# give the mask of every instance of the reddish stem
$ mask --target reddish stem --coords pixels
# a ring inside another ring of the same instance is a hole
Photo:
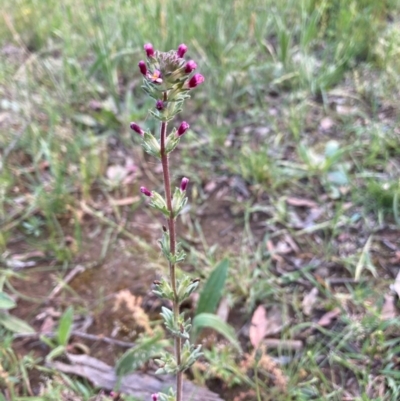
[[[161,125],[160,151],[163,173],[165,196],[169,213],[168,224],[170,239],[170,253],[175,256],[176,250],[176,243],[175,220],[172,207],[172,197],[170,179],[170,175],[168,154],[166,152],[165,145],[167,134],[167,122],[162,122]],[[171,285],[174,293],[173,311],[175,320],[177,322],[179,318],[179,301],[177,296],[175,264],[169,262],[169,268]],[[182,401],[183,387],[183,372],[179,371],[177,374],[176,387],[176,401]],[[175,337],[175,355],[178,368],[181,364],[181,341],[180,337]],[[167,101],[167,93],[164,93],[164,101]]]

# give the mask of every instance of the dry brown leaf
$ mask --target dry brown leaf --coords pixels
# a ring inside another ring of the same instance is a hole
[[[252,317],[251,321],[251,325],[249,331],[249,335],[250,341],[254,348],[257,348],[261,341],[265,336],[270,335],[276,334],[280,332],[283,326],[282,319],[282,313],[280,308],[277,304],[269,309],[268,313],[266,310],[261,304],[255,311]]]
[[[220,302],[217,312],[217,316],[219,316],[222,321],[227,322],[228,316],[229,316],[230,308],[229,303],[227,298],[222,298],[222,300]]]
[[[278,242],[275,247],[274,251],[279,254],[288,254],[292,252],[292,248],[291,247],[287,242],[283,240],[284,241],[278,241]]]
[[[302,207],[315,208],[318,206],[316,202],[308,199],[292,197],[288,197],[286,200],[287,203],[292,206]]]
[[[10,258],[10,259],[24,261],[28,259],[35,258],[43,258],[46,256],[44,252],[43,251],[35,250],[37,251],[33,251],[22,254],[13,254]]]
[[[267,315],[267,327],[265,336],[266,335],[274,335],[280,332],[283,328],[282,313],[281,307],[278,305],[274,305],[268,310]]]
[[[317,300],[318,294],[318,290],[315,286],[309,293],[305,295],[302,302],[302,306],[303,312],[306,316],[310,316],[312,312],[314,306]]]
[[[254,348],[257,348],[263,338],[266,334],[267,324],[266,312],[265,308],[261,305],[259,305],[253,314],[251,321],[251,325],[249,331],[249,335],[250,341]]]
[[[396,303],[395,296],[393,295],[388,295],[388,294],[384,296],[385,300],[381,313],[381,317],[383,320],[387,320],[392,319],[397,317]]]
[[[132,317],[137,324],[144,329],[146,333],[152,335],[154,330],[151,327],[149,317],[141,306],[142,302],[142,297],[133,295],[129,290],[121,290],[116,294],[114,304],[113,310],[114,312],[121,308],[124,303],[128,310],[132,313]]]
[[[268,240],[266,243],[266,247],[267,249],[271,254],[272,259],[278,262],[283,262],[283,258],[277,254],[278,252],[274,244],[271,240]]]
[[[130,197],[121,199],[114,199],[110,201],[111,204],[115,206],[125,206],[130,205],[139,201],[141,197],[137,196],[132,196],[134,197]]]
[[[337,318],[340,314],[341,312],[340,308],[334,308],[334,309],[324,314],[319,320],[317,324],[324,327],[329,326],[333,320]]]
[[[354,114],[354,113],[356,110],[356,108],[348,106],[338,105],[336,107],[336,112],[340,115],[349,115]]]
[[[297,351],[302,349],[303,347],[303,342],[299,340],[284,340],[271,338],[267,338],[262,341],[262,343],[267,349],[272,348],[276,349],[278,348],[284,350],[293,350]]]
[[[295,253],[298,253],[300,250],[297,244],[294,240],[290,235],[286,234],[285,237],[286,242],[287,242]]]
[[[113,182],[120,182],[127,176],[128,172],[126,168],[122,166],[118,165],[110,165],[107,169],[106,174],[108,179]]]
[[[324,117],[320,122],[319,128],[323,131],[329,131],[334,125],[335,124],[333,120],[329,117]]]
[[[119,378],[116,376],[115,369],[98,359],[85,355],[74,355],[66,352],[66,357],[70,364],[59,361],[48,361],[46,365],[65,373],[81,376],[91,381],[95,387],[101,388],[112,391],[118,383],[121,392],[145,400],[149,399],[149,394],[157,393],[173,385],[175,379],[170,375],[162,375],[146,374],[141,372],[137,372],[126,375]],[[223,401],[220,397],[206,388],[200,387],[185,379],[184,380],[183,387],[184,394],[190,394],[190,399],[194,401]]]
[[[390,289],[394,292],[400,297],[400,269],[396,277],[394,282],[390,287]]]

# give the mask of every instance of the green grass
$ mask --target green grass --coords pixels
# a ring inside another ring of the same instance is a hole
[[[179,1],[77,0],[4,0],[0,19],[0,150],[3,157],[0,169],[0,251],[5,264],[12,256],[41,250],[45,256],[40,262],[47,266],[59,266],[60,274],[81,261],[89,241],[99,238],[100,250],[94,254],[102,261],[108,252],[143,253],[150,266],[159,266],[158,254],[134,239],[149,225],[139,199],[126,206],[114,205],[113,200],[135,197],[143,180],[160,187],[157,167],[148,163],[128,125],[132,120],[149,124],[148,110],[152,105],[143,99],[137,62],[144,57],[143,44],[151,41],[157,49],[168,50],[184,42],[207,82],[195,92],[182,118],[190,122],[192,131],[184,137],[180,162],[172,157],[175,179],[187,174],[192,181],[190,215],[184,215],[184,243],[193,272],[204,278],[224,255],[232,260],[226,295],[231,305],[242,314],[235,327],[248,323],[257,304],[282,306],[291,322],[278,334],[284,339],[303,339],[302,352],[269,351],[272,356],[288,362],[280,366],[289,379],[287,394],[273,392],[272,386],[259,384],[270,376],[260,368],[257,382],[252,369],[240,370],[240,358],[231,358],[223,346],[209,349],[209,357],[219,369],[194,374],[199,379],[217,377],[228,386],[239,383],[254,389],[258,386],[263,400],[343,400],[397,400],[399,396],[396,328],[399,319],[380,320],[380,310],[396,272],[395,252],[400,248],[400,141],[398,101],[400,86],[400,4],[398,0],[284,0],[253,0],[202,2]],[[9,400],[28,396],[26,366],[33,363],[29,356],[17,356],[12,349],[12,342],[6,334],[0,345],[5,349],[0,367],[18,379],[6,382]],[[312,316],[303,315],[301,301],[313,286],[319,289],[320,304]],[[137,169],[129,184],[109,175],[109,166],[125,166],[130,163]],[[342,311],[336,321],[326,327],[314,328],[321,314],[336,307]],[[229,226],[236,230],[232,240],[217,233]],[[295,205],[293,198],[315,202],[314,206]],[[331,285],[329,280],[344,278],[351,281]],[[129,224],[139,216],[139,227]],[[52,391],[62,391],[58,381]],[[301,338],[309,327],[311,336]]]

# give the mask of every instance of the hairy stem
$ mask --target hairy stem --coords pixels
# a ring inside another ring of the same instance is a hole
[[[167,122],[162,122],[161,127],[161,132],[160,149],[164,183],[165,195],[168,209],[170,214],[168,220],[168,225],[170,240],[170,251],[173,256],[176,251],[176,242],[175,219],[172,207],[172,197],[170,179],[169,163],[168,156],[165,150],[166,135],[167,129]],[[171,285],[174,293],[173,310],[175,321],[178,321],[179,315],[179,303],[177,295],[177,289],[175,265],[169,261],[169,269]],[[179,371],[177,374],[176,383],[176,401],[182,401],[183,385],[183,372]],[[175,355],[178,368],[181,364],[181,340],[179,337],[175,337]],[[166,100],[166,94],[164,94],[164,100]]]

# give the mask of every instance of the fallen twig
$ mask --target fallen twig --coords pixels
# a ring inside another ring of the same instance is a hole
[[[52,300],[64,287],[67,284],[78,274],[81,273],[87,269],[85,267],[81,265],[77,265],[67,274],[63,281],[58,284],[52,291],[47,298],[48,301]]]
[[[131,348],[135,346],[135,343],[127,342],[115,339],[101,335],[89,334],[84,332],[78,331],[71,331],[71,335],[79,337],[93,341],[101,341],[113,345],[117,345],[121,347],[127,348]],[[52,338],[58,335],[54,332],[43,332],[41,333],[22,333],[14,334],[13,338],[16,339],[26,338],[31,339],[38,339],[42,336]]]

